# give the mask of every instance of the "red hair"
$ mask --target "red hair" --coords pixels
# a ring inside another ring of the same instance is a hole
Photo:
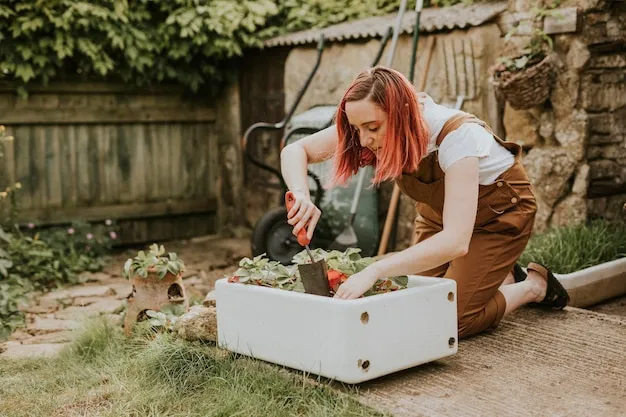
[[[342,97],[335,116],[338,135],[338,142],[336,151],[335,170],[331,184],[344,184],[363,166],[371,165],[375,167],[374,184],[400,177],[403,172],[414,172],[426,152],[429,138],[429,131],[420,111],[417,94],[412,84],[400,72],[384,67],[375,67],[364,71],[356,76]],[[345,110],[346,102],[359,101],[364,99],[369,99],[387,114],[386,130],[378,160],[372,151],[360,145],[358,130],[350,125]]]

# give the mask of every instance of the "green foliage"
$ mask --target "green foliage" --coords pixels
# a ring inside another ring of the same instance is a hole
[[[268,36],[273,36],[307,29],[320,28],[347,21],[391,13],[397,10],[401,0],[362,0],[358,1],[350,0],[285,0],[276,2],[280,5],[280,11],[270,22],[263,35]],[[411,2],[414,8],[415,1]]]
[[[28,229],[33,237],[46,242],[51,248],[56,256],[65,258],[74,272],[90,271],[94,272],[102,269],[114,243],[118,238],[115,223],[111,220],[95,224],[78,220],[73,222],[67,227],[57,227],[45,229],[38,231],[33,223],[28,223]]]
[[[239,263],[240,268],[229,278],[229,282],[256,285],[292,291],[305,292],[297,267],[298,264],[310,263],[310,258],[305,250],[293,256],[294,265],[287,267],[275,261],[271,261],[262,254],[252,259],[244,258]],[[349,248],[344,252],[335,250],[328,251],[319,248],[311,250],[316,261],[325,260],[329,271],[337,271],[347,277],[361,271],[374,262],[373,258],[361,258],[360,254],[361,250],[356,248]],[[408,287],[408,278],[404,276],[377,280],[373,287],[363,295],[368,296]]]
[[[184,271],[185,267],[183,261],[177,257],[176,253],[169,253],[166,257],[164,247],[153,243],[149,248],[149,252],[139,251],[135,258],[129,258],[125,263],[123,272],[126,279],[130,279],[137,275],[146,279],[150,273],[156,273],[161,280],[169,273],[176,276]]]
[[[57,287],[63,284],[78,282],[76,271],[66,258],[58,255],[58,253],[45,242],[21,235],[18,235],[10,240],[7,251],[14,265],[10,269],[11,274],[29,282],[35,290],[43,290]]]
[[[494,78],[503,80],[515,73],[521,71],[542,61],[553,49],[553,42],[552,38],[539,28],[542,24],[544,18],[555,8],[559,6],[561,0],[556,0],[544,7],[538,8],[533,8],[531,12],[534,28],[527,44],[521,51],[519,55],[514,57],[506,56],[497,58],[496,63],[488,70]],[[505,36],[505,41],[509,42],[513,36],[517,35],[518,26],[513,26]]]
[[[24,315],[18,308],[19,303],[24,300],[27,293],[34,290],[45,291],[65,285],[79,283],[79,273],[86,271],[97,271],[102,269],[113,240],[117,238],[113,228],[113,222],[108,221],[103,225],[94,225],[84,222],[75,222],[70,228],[58,227],[38,231],[33,223],[24,232],[14,226],[14,232],[8,234],[0,227],[0,340],[4,340],[18,327],[24,325]]]
[[[115,80],[141,87],[163,83],[173,83],[185,86],[192,91],[215,96],[226,83],[234,77],[238,59],[246,48],[260,46],[264,39],[294,31],[322,27],[350,20],[397,12],[400,0],[175,0],[168,1],[150,0],[93,0],[85,1],[63,0],[43,2],[39,0],[5,0],[0,7],[0,78],[21,83],[20,91],[23,95],[28,84],[46,83],[52,80]],[[432,6],[447,6],[472,0],[432,0]],[[415,2],[409,1],[408,10],[414,8]]]
[[[5,276],[0,273],[0,342],[5,340],[12,334],[14,330],[25,325],[25,316],[23,312],[19,310],[20,303],[25,300],[27,294],[32,288],[27,281],[21,279],[17,276],[13,274]]]
[[[361,249],[355,248],[349,248],[344,251],[340,251],[336,250],[326,251],[320,248],[315,248],[312,252],[316,261],[325,260],[329,269],[337,270],[349,276],[361,271],[374,262],[374,259],[369,257],[363,258],[360,255]],[[293,263],[300,264],[310,262],[310,259],[306,251],[302,251],[293,257]]]
[[[533,236],[520,260],[521,265],[526,265],[530,262],[538,262],[544,264],[556,273],[566,274],[626,256],[626,224],[622,222],[611,222],[597,218],[587,224],[551,229],[541,234]]]
[[[238,280],[236,281],[244,284],[252,284],[291,290],[293,289],[296,283],[296,278],[293,271],[278,262],[269,260],[264,254],[250,259],[245,257],[239,263],[239,268],[235,271],[234,275]]]
[[[181,84],[194,91],[202,90],[215,95],[219,86],[231,76],[233,65],[231,58],[241,55],[243,48],[261,45],[257,33],[266,23],[268,18],[278,12],[276,4],[270,0],[246,0],[237,2],[226,0],[175,0],[169,1],[147,0],[130,1],[122,0],[97,0],[85,1],[63,0],[44,2],[37,0],[9,0],[0,5],[0,41],[4,45],[0,50],[0,73],[7,79],[20,81],[24,85],[30,82],[45,83],[53,79],[73,80],[77,78],[118,80],[140,86],[169,82]]]
[[[0,228],[0,341],[5,340],[12,333],[14,329],[22,326],[26,323],[24,315],[19,309],[19,304],[24,298],[26,294],[31,288],[30,284],[27,281],[19,279],[15,274],[9,274],[9,270],[13,267],[13,262],[6,247],[11,243],[12,237]]]
[[[514,57],[499,57],[495,66],[490,70],[496,75],[505,71],[512,72],[517,72],[536,64],[543,60],[548,53],[553,49],[553,42],[551,38],[540,29],[534,29],[533,33],[526,47],[521,51],[521,55]],[[509,32],[505,37],[506,41],[510,38],[514,32]]]

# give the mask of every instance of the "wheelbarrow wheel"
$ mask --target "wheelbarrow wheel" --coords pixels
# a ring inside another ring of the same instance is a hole
[[[253,256],[258,256],[264,253],[271,260],[277,261],[285,265],[291,264],[293,256],[304,249],[298,243],[296,238],[292,233],[293,227],[287,221],[287,210],[284,208],[277,208],[268,212],[257,222],[252,235],[251,243]]]

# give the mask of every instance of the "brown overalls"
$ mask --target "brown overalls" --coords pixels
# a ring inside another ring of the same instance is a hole
[[[497,290],[523,252],[531,235],[537,206],[528,177],[522,163],[522,148],[515,143],[503,141],[495,135],[495,139],[516,156],[513,166],[499,176],[495,183],[488,185],[479,185],[479,193],[476,222],[467,254],[431,270],[418,272],[422,275],[451,278],[457,282],[457,302],[459,337],[466,337],[497,326],[505,311],[506,304],[503,294]],[[422,159],[416,172],[404,175],[396,181],[400,189],[415,201],[418,214],[415,223],[416,232],[413,244],[423,241],[443,229],[442,217],[444,202],[444,173],[439,165],[436,150]],[[457,129],[464,123],[477,123],[493,133],[483,121],[467,113],[462,113],[449,119],[444,125],[436,141],[438,147],[447,134]],[[471,210],[476,208],[466,207]]]

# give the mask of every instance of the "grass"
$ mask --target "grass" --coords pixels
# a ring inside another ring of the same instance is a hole
[[[532,261],[542,263],[557,273],[566,274],[626,256],[626,222],[609,222],[605,220],[595,220],[583,225],[571,226],[552,229],[532,237],[525,252],[520,259],[520,264],[525,265]]]
[[[383,415],[355,401],[354,391],[333,389],[328,383],[316,383],[312,378],[258,361],[225,353],[212,345],[184,342],[167,333],[156,333],[145,330],[129,339],[125,338],[120,330],[101,319],[91,323],[59,357],[48,359],[0,360],[0,416],[159,416],[379,416]]]

